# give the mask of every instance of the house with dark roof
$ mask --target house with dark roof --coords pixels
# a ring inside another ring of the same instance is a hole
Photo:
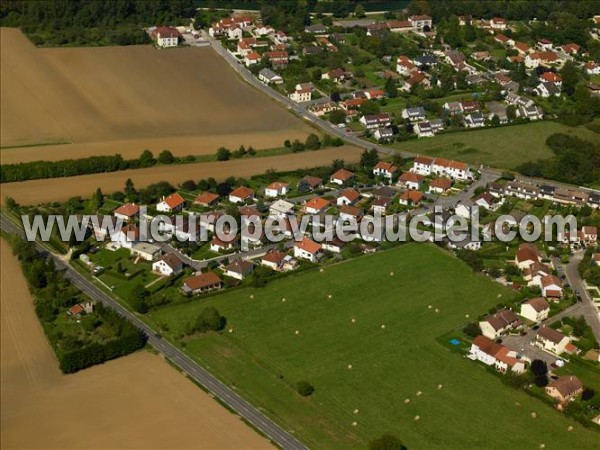
[[[550,382],[545,388],[546,394],[555,399],[562,404],[570,401],[574,399],[583,392],[583,384],[576,376],[572,375],[568,376],[564,376]]]
[[[484,336],[490,339],[497,339],[504,334],[517,329],[522,325],[520,320],[516,314],[511,310],[507,309],[503,309],[492,315],[488,316],[478,323]]]
[[[243,280],[253,272],[254,267],[253,263],[247,260],[237,259],[236,260],[227,265],[223,269],[225,275],[239,280]]]
[[[203,274],[199,274],[185,279],[181,288],[185,295],[194,295],[208,292],[221,289],[223,285],[221,278],[214,272],[210,271]]]
[[[562,354],[565,350],[565,348],[570,342],[569,338],[565,336],[559,331],[547,326],[543,326],[538,329],[535,338],[534,343],[542,349],[558,355]]]
[[[183,271],[184,264],[181,260],[175,253],[171,252],[164,255],[152,264],[152,271],[164,276],[177,275]]]
[[[539,323],[548,318],[550,310],[550,306],[548,302],[542,297],[536,297],[538,298],[529,299],[525,301],[521,304],[520,311],[520,315],[525,318],[535,323]]]

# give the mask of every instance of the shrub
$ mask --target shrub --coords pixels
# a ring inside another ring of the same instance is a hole
[[[299,394],[304,397],[307,397],[313,394],[315,390],[313,386],[311,384],[306,381],[299,381],[297,384],[296,389],[298,393]]]
[[[374,440],[369,443],[369,450],[405,450],[406,448],[399,439],[392,435],[386,434]]]

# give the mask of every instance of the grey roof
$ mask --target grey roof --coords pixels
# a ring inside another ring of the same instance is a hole
[[[272,79],[276,77],[280,77],[279,75],[270,69],[268,68],[264,68],[259,71],[259,75],[260,75],[268,79]]]
[[[415,62],[420,65],[432,65],[437,64],[437,60],[434,56],[430,55],[423,55],[415,58],[414,59]]]
[[[413,107],[404,109],[406,110],[406,111],[409,116],[425,116],[426,114],[425,110],[423,107],[419,106],[420,107]]]
[[[313,25],[310,25],[305,27],[305,32],[312,33],[323,33],[327,32],[327,28],[325,25],[321,24],[317,24]]]

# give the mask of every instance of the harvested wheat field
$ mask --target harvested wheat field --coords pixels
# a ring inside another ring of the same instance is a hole
[[[48,160],[78,158],[84,156],[120,153],[125,157],[138,156],[146,147],[157,152],[167,148],[179,155],[211,153],[220,145],[236,147],[242,144],[262,148],[280,146],[284,139],[304,138],[311,130],[308,125],[241,80],[222,58],[209,48],[181,48],[158,51],[151,46],[64,48],[36,48],[18,29],[0,28],[0,144],[3,164],[18,162],[21,152],[24,160]],[[10,147],[54,143],[71,143],[67,145],[40,146],[28,148],[5,148]]]
[[[270,444],[160,358],[144,351],[68,376],[60,374],[52,351],[35,316],[32,301],[17,261],[6,242],[1,241],[1,399],[1,448],[6,449],[30,448],[159,449],[262,449],[273,448]]]
[[[271,168],[282,171],[328,165],[335,159],[341,159],[351,163],[359,161],[361,153],[360,148],[349,146],[342,146],[311,152],[296,153],[278,156],[233,160],[222,162],[210,162],[157,167],[63,178],[45,179],[22,182],[0,184],[0,204],[2,204],[7,196],[13,198],[20,204],[31,205],[48,202],[65,200],[74,196],[88,197],[99,187],[106,193],[122,190],[126,180],[130,177],[138,189],[160,181],[167,181],[175,185],[189,179],[196,180],[212,177],[221,180],[231,176],[246,177],[262,173]]]

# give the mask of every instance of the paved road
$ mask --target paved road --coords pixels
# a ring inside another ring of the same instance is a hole
[[[589,326],[591,327],[597,341],[600,343],[600,315],[590,295],[587,291],[579,274],[578,267],[582,260],[585,252],[583,251],[578,251],[571,256],[569,262],[566,266],[565,273],[572,289],[579,292],[581,296],[581,308],[580,312],[584,317]]]
[[[191,378],[202,386],[282,448],[296,450],[307,450],[307,448],[289,433],[273,422],[249,403],[243,399],[231,389],[217,379],[197,363],[191,359],[173,345],[161,337],[135,314],[126,309],[114,299],[101,290],[90,281],[56,255],[48,252],[47,248],[36,242],[39,251],[50,254],[55,261],[57,268],[64,270],[67,278],[92,299],[99,301],[115,310],[122,316],[134,324],[146,333],[149,343],[186,373]],[[22,230],[3,214],[0,218],[0,225],[2,230],[10,233],[23,234]]]

